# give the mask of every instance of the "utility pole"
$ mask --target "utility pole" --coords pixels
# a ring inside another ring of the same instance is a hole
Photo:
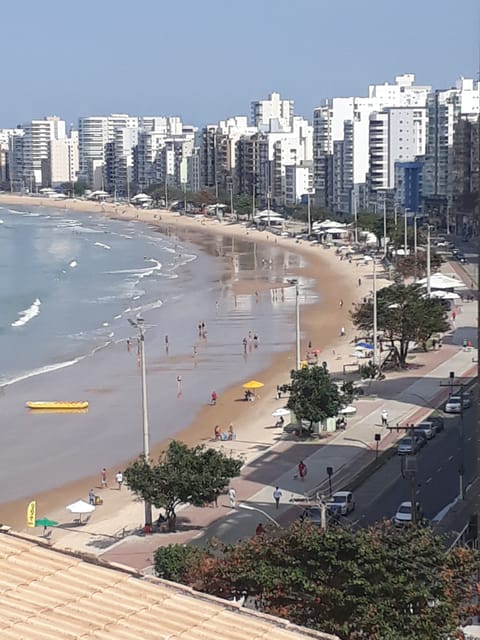
[[[309,238],[312,230],[311,225],[311,206],[310,191],[308,191],[307,194],[307,215],[308,233]]]
[[[234,209],[233,190],[233,175],[230,180],[230,203],[231,215],[233,219],[234,213]]]
[[[256,201],[255,203],[256,194],[255,181],[253,181],[252,184],[252,222],[253,220],[255,215],[256,207]]]
[[[431,254],[430,256],[431,251],[431,247],[430,230],[431,228],[429,224],[427,224],[427,266],[426,264],[427,270],[427,296],[430,297],[431,291]]]
[[[384,252],[384,258],[386,257],[387,253],[387,215],[386,198],[386,194],[384,194],[383,205],[383,230]]]
[[[301,356],[300,345],[300,323],[299,300],[299,290],[298,285],[295,285],[296,299],[296,359],[296,370],[300,369]]]
[[[407,210],[405,207],[404,212],[404,248],[405,254],[404,252],[405,257],[407,256],[408,248],[407,229]]]
[[[129,318],[129,323],[138,329],[139,333],[138,342],[139,340],[139,349],[141,373],[142,405],[143,442],[143,453],[146,463],[150,465],[150,446],[149,427],[148,412],[147,395],[146,372],[145,346],[144,325],[144,319],[141,317],[137,317],[136,322]],[[145,501],[145,527],[151,527],[152,523],[152,505],[147,501]]]
[[[465,476],[464,443],[464,381],[455,382],[455,374],[452,370],[450,373],[448,382],[441,382],[440,387],[449,387],[449,396],[452,396],[454,392],[454,388],[459,388],[460,390],[459,394],[460,400],[460,426],[459,433],[458,456],[458,469],[459,491],[458,496],[459,500],[465,500],[464,474]]]
[[[374,367],[378,364],[377,361],[377,334],[378,330],[377,323],[377,299],[376,276],[376,260],[374,255],[373,258],[373,358],[372,358]]]
[[[355,244],[358,244],[358,225],[357,208],[357,204],[356,195],[354,187],[352,189],[352,205],[353,209],[354,225],[354,238]]]

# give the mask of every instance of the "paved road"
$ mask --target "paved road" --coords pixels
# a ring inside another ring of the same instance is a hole
[[[425,515],[430,520],[439,515],[445,507],[453,502],[459,493],[459,465],[461,461],[461,417],[455,416],[446,418],[444,431],[434,437],[418,454],[417,488],[416,493]],[[395,456],[388,463],[355,492],[355,496],[357,507],[355,513],[349,517],[349,521],[357,521],[361,525],[369,525],[385,517],[389,518],[394,515],[400,503],[411,498],[411,480],[402,478],[400,456]],[[464,444],[464,466],[465,470],[464,481],[465,487],[472,482],[475,471],[475,432],[478,411],[476,398],[473,407],[465,411],[463,430]]]
[[[449,235],[448,240],[454,243],[459,250],[464,253],[467,260],[465,264],[458,263],[461,267],[473,280],[478,286],[478,267],[479,263],[478,244],[478,238],[475,238],[467,242],[463,242],[461,236]]]

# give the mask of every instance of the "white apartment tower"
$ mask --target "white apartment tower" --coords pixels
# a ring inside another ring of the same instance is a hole
[[[413,162],[417,156],[424,156],[426,145],[427,115],[426,107],[416,107],[389,107],[380,112],[375,112],[370,115],[369,122],[369,187],[371,191],[383,191],[395,189],[395,162]]]
[[[429,95],[427,103],[428,121],[427,146],[423,176],[423,197],[429,201],[429,207],[438,211],[445,209],[447,202],[447,197],[450,190],[452,177],[452,159],[454,127],[462,116],[478,116],[480,112],[480,98],[479,83],[471,79],[460,78],[457,82],[455,88],[444,90],[436,90]]]
[[[66,137],[58,140],[51,140],[50,145],[49,159],[44,162],[42,167],[43,175],[43,184],[47,187],[55,187],[65,183],[73,183],[77,181],[79,167],[78,152],[78,131],[72,131],[70,137]]]
[[[358,191],[359,187],[366,182],[366,177],[369,167],[369,129],[370,115],[375,112],[379,112],[388,107],[424,107],[431,87],[414,85],[414,74],[406,74],[395,77],[395,84],[369,85],[368,97],[335,98],[314,110],[314,175],[315,197],[320,204],[342,211],[346,202],[351,202],[351,195],[344,193],[340,202],[338,198],[339,188],[332,183],[338,175],[339,165],[338,161],[329,158],[334,152],[335,142],[346,141],[342,153],[345,161],[351,164],[342,171],[344,182],[342,190],[347,192],[353,190]],[[345,126],[346,121],[351,124]]]
[[[281,99],[280,93],[274,92],[269,95],[268,100],[255,101],[251,103],[251,122],[252,126],[256,127],[263,132],[269,132],[271,124],[275,123],[281,127],[289,127],[294,114],[294,101]]]
[[[66,134],[65,121],[55,116],[49,116],[42,120],[33,120],[20,126],[23,131],[21,142],[19,137],[12,143],[15,147],[11,156],[11,166],[12,178],[15,182],[19,182],[23,188],[33,191],[45,183],[42,173],[42,166],[49,162],[50,154],[50,146],[52,141],[64,139]]]

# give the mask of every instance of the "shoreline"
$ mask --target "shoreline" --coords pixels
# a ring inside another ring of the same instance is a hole
[[[336,366],[335,348],[346,339],[339,339],[339,327],[344,325],[351,340],[350,321],[348,311],[352,303],[365,294],[365,286],[355,289],[354,280],[355,271],[347,261],[340,262],[332,250],[297,242],[290,238],[284,238],[246,228],[238,224],[224,224],[209,220],[200,220],[178,215],[165,210],[140,210],[125,206],[119,215],[119,206],[78,201],[65,201],[65,209],[93,214],[98,213],[107,217],[123,220],[138,220],[159,228],[162,233],[173,233],[191,230],[201,230],[208,233],[240,238],[245,241],[262,243],[268,245],[275,243],[279,248],[301,256],[306,264],[298,269],[300,276],[314,279],[314,288],[321,300],[301,307],[302,348],[301,353],[305,353],[308,342],[321,349],[320,361],[326,359],[333,374]],[[216,407],[200,406],[192,423],[174,436],[190,445],[211,442],[214,422],[225,425],[233,421],[240,442],[243,426],[261,411],[261,399],[256,403],[236,403],[241,393],[240,384],[233,384],[220,397]],[[98,486],[98,475],[61,486],[30,498],[36,498],[38,512],[47,513],[59,508],[70,497],[75,498],[88,492],[89,486]],[[265,381],[265,386],[262,390],[262,397],[273,397],[277,384],[288,382],[290,369],[294,367],[294,347],[293,343],[287,351],[271,355],[271,364],[258,372],[258,377]],[[2,504],[2,520],[22,529],[25,524],[25,507],[29,497]],[[42,206],[60,208],[62,203],[43,198],[0,195],[0,205]],[[152,456],[156,457],[172,437],[152,446]],[[241,287],[254,296],[250,283],[241,282]],[[344,302],[343,310],[338,304],[340,295]],[[109,474],[111,478],[115,470],[110,469]]]

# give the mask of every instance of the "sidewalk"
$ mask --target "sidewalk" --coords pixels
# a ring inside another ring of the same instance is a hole
[[[385,407],[388,411],[390,424],[402,424],[419,421],[446,398],[447,390],[440,388],[440,382],[448,380],[450,370],[458,377],[476,376],[476,366],[471,359],[477,360],[477,303],[464,303],[458,311],[454,330],[445,338],[442,350],[414,353],[413,365],[409,371],[389,374],[386,380],[372,382],[367,394],[356,402],[357,414],[349,418],[347,431],[331,434],[318,441],[300,442],[293,436],[285,436],[280,429],[269,426],[266,417],[283,403],[274,398],[274,389],[265,389],[260,404],[253,403],[237,440],[226,442],[209,442],[209,446],[222,447],[236,455],[242,455],[246,462],[240,477],[232,482],[239,502],[245,501],[263,510],[282,524],[295,518],[300,508],[294,501],[328,489],[327,465],[333,467],[332,490],[338,490],[374,457],[374,433],[381,433],[380,449],[388,448],[394,440],[403,435],[389,432],[380,426],[380,412]],[[143,570],[151,565],[154,551],[158,546],[195,540],[199,544],[215,536],[228,543],[253,535],[256,525],[266,519],[257,512],[229,508],[227,496],[220,496],[218,508],[210,507],[198,508],[186,505],[178,513],[179,532],[173,534],[127,535],[141,528],[143,520],[143,503],[132,498],[125,506],[125,491],[107,490],[108,509],[100,508],[89,523],[80,529],[55,530],[52,537],[55,545],[95,554],[109,561],[115,561]],[[340,372],[353,347],[346,340],[341,349],[336,348],[336,359],[330,367]],[[298,462],[303,459],[307,465],[308,473],[304,483],[295,477]],[[278,485],[283,493],[279,510],[275,509],[272,491]],[[466,351],[460,346],[466,336],[474,345],[475,351]],[[121,539],[126,522],[125,536]]]

